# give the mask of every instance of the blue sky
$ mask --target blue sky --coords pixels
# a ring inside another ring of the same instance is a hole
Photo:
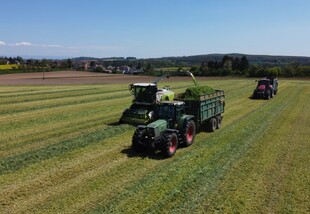
[[[258,1],[250,0],[52,0],[0,0],[0,18],[1,22],[0,35],[0,56],[29,56],[52,57],[74,57],[81,56],[104,57],[123,57],[134,56],[140,58],[171,56],[184,56],[215,53],[234,53],[280,55],[310,56],[310,0],[262,0]]]

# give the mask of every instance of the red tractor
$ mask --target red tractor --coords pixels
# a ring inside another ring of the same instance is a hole
[[[260,80],[257,81],[258,83],[256,88],[253,93],[253,99],[259,99],[263,98],[264,99],[268,99],[272,98],[277,94],[278,90],[278,79],[273,77],[271,78],[267,77],[269,78],[264,78]]]

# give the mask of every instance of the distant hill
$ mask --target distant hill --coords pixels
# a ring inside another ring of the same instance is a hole
[[[276,65],[279,64],[285,64],[293,62],[297,62],[303,65],[310,65],[310,57],[290,56],[283,56],[261,55],[252,55],[235,53],[232,53],[228,54],[216,54],[196,55],[192,56],[172,57],[164,57],[160,59],[171,60],[175,60],[184,62],[197,64],[198,63],[211,61],[215,60],[217,61],[221,61],[224,56],[227,55],[236,58],[236,57],[241,58],[242,56],[246,56],[250,63],[253,64],[268,64],[272,63]]]
[[[240,58],[245,55],[251,64],[269,64],[280,65],[287,64],[293,62],[297,62],[301,65],[306,65],[310,66],[310,57],[296,56],[285,56],[263,55],[253,55],[234,53],[230,53],[228,54],[207,54],[203,55],[181,56],[176,56],[156,58],[148,58],[136,59],[133,57],[126,57],[128,58],[120,57],[101,58],[87,57],[81,57],[71,59],[73,60],[88,60],[111,61],[124,61],[128,60],[147,61],[170,61],[180,63],[185,63],[191,65],[195,64],[199,64],[202,62],[206,62],[215,60],[220,62],[224,56],[227,55],[235,58],[236,57]]]

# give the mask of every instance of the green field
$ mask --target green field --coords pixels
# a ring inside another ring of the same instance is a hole
[[[191,147],[179,149],[173,158],[162,159],[160,154],[152,153],[137,154],[130,149],[132,135],[135,129],[130,125],[115,125],[125,107],[130,106],[131,98],[127,84],[112,85],[106,84],[80,85],[20,86],[0,86],[0,213],[195,213],[310,213],[310,80],[279,80],[279,94],[271,100],[254,100],[248,99],[256,85],[252,79],[208,80],[208,85],[216,89],[224,89],[226,96],[226,107],[222,124],[222,128],[212,133],[201,132],[196,137],[195,143]],[[176,92],[183,92],[192,82],[175,82],[170,85]]]

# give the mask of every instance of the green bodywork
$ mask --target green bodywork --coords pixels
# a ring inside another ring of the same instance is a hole
[[[215,90],[215,92],[213,93],[204,95],[199,97],[199,100],[184,100],[185,104],[186,113],[188,113],[192,115],[196,118],[196,127],[198,128],[207,121],[211,118],[221,114],[224,113],[225,103],[225,98],[224,91],[222,90]]]
[[[155,137],[160,137],[164,131],[168,128],[168,122],[166,120],[160,119],[158,120],[157,120],[151,123],[146,126],[146,129],[153,129],[154,131],[154,137],[157,138]]]
[[[175,93],[171,91],[165,91],[165,92],[161,97],[160,101],[170,101],[174,100]]]
[[[120,120],[121,120],[122,123],[135,124],[147,124],[150,120],[149,114],[150,110],[151,109],[147,106],[133,106],[130,108],[125,110]]]

